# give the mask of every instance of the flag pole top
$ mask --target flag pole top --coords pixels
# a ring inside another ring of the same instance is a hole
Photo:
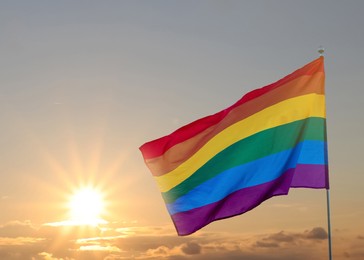
[[[321,44],[318,49],[318,52],[320,57],[323,56],[324,56],[324,48]]]

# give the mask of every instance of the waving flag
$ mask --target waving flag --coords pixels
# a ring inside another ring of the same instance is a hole
[[[320,57],[277,82],[248,93],[231,106],[213,115],[208,116],[186,125],[171,134],[145,144],[140,147],[146,164],[154,176],[175,226],[179,235],[189,235],[213,221],[239,215],[252,209],[273,196],[288,194],[290,187],[321,188],[329,188],[328,175],[324,81],[324,58]]]

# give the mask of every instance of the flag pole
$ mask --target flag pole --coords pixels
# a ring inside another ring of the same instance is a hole
[[[327,201],[327,210],[328,228],[328,238],[329,256],[329,260],[332,260],[332,247],[331,232],[331,228],[330,211],[330,192],[329,188],[326,189]]]
[[[326,188],[327,206],[327,214],[328,232],[328,244],[329,256],[329,260],[332,260],[332,247],[331,230],[331,221],[330,214],[331,216],[330,203],[330,192],[329,188]],[[324,50],[323,46],[320,46],[318,50],[320,56],[324,56]]]

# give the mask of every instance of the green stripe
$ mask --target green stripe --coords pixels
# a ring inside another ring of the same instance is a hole
[[[167,192],[162,193],[164,199],[166,203],[172,203],[179,197],[189,192],[190,190],[226,170],[264,157],[293,147],[298,143],[304,140],[325,140],[325,118],[312,117],[306,119],[297,121],[262,131],[233,144],[216,155],[212,158],[187,179]]]

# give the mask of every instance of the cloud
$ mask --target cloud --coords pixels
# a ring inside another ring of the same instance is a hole
[[[30,221],[23,221],[25,222],[17,221],[13,221],[9,222],[4,225],[0,226],[0,237],[31,237],[35,236],[37,231],[35,227],[32,225]]]
[[[200,254],[201,252],[201,246],[198,244],[194,242],[190,242],[183,244],[181,247],[182,252],[188,255],[193,255]]]
[[[102,232],[102,230],[97,226],[89,226],[85,225],[79,226],[57,226],[43,225],[38,229],[37,234],[38,236],[48,238],[50,239],[59,238],[71,240],[76,240],[80,238],[95,237],[99,237]]]
[[[279,247],[279,244],[274,242],[273,242],[257,241],[255,245],[258,247],[267,247],[265,248]]]
[[[37,255],[43,260],[73,260],[73,258],[67,258],[69,257],[64,258],[60,258],[54,257],[53,256],[51,253],[43,252],[42,252]]]
[[[45,250],[46,240],[38,238],[28,238],[24,237],[10,238],[5,238],[1,237],[0,240],[1,245],[0,248],[0,259],[5,259],[9,260],[18,259],[16,260],[25,259],[31,259],[33,258],[38,259],[37,254]]]
[[[122,223],[110,223],[101,227],[69,226],[41,226],[37,228],[29,221],[13,221],[0,226],[0,259],[10,259],[71,260],[96,260],[100,259],[109,260],[123,259],[174,260],[194,259],[198,260],[235,259],[285,260],[324,259],[326,252],[322,249],[327,245],[319,242],[327,239],[327,233],[324,228],[316,227],[299,232],[286,230],[271,233],[249,234],[231,234],[219,232],[214,233],[201,231],[193,235],[181,237],[177,236],[172,226],[157,227],[127,226]],[[356,260],[361,258],[364,246],[362,236],[352,236],[352,240],[357,242],[350,244],[346,242],[341,244],[340,252],[342,257],[349,257]]]
[[[84,245],[82,246],[77,250],[82,251],[99,251],[116,252],[121,252],[121,251],[118,247],[114,246],[107,245],[105,246],[100,245],[96,244],[94,245]]]
[[[312,231],[307,232],[306,237],[309,239],[324,240],[328,238],[328,234],[327,234],[326,230],[320,227],[316,227],[311,230]]]
[[[14,238],[8,237],[0,237],[0,246],[21,246],[35,244],[43,241],[45,240],[41,238],[25,237],[18,237]]]
[[[325,229],[321,227],[316,227],[312,229],[304,232],[303,233],[291,232],[280,231],[280,232],[272,234],[264,238],[264,240],[268,241],[272,241],[280,243],[283,242],[287,243],[291,243],[295,242],[299,240],[323,240],[327,239],[328,235]]]
[[[288,234],[283,231],[276,233],[271,235],[266,238],[265,239],[265,240],[269,240],[279,242],[293,242],[295,240],[296,236],[295,234]]]
[[[145,254],[148,258],[150,257],[155,258],[159,258],[157,257],[163,258],[168,257],[171,253],[169,248],[165,246],[160,246],[154,249],[148,249]]]

